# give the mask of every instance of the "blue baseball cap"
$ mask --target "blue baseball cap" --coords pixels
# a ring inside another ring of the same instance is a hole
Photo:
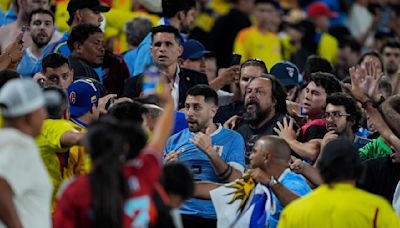
[[[301,83],[302,79],[302,77],[297,67],[297,66],[290,62],[286,61],[282,61],[277,63],[270,69],[270,74],[276,76],[279,81],[285,86],[293,86],[293,85],[297,86]]]
[[[95,84],[89,79],[80,79],[73,82],[68,88],[68,96],[70,108],[70,114],[73,116],[79,117],[85,114],[91,110],[94,104],[98,105],[97,104],[100,97],[100,93],[99,88],[97,88]]]
[[[206,50],[203,44],[197,40],[191,39],[183,43],[182,45],[184,49],[184,50],[181,56],[182,59],[187,60],[185,59],[197,60],[205,56],[206,55],[211,53],[211,51]]]

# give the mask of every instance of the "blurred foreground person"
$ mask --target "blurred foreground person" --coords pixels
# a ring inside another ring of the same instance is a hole
[[[350,141],[340,138],[328,142],[325,147],[318,166],[321,176],[325,183],[319,187],[313,192],[301,199],[294,201],[283,210],[280,221],[279,227],[320,227],[327,223],[331,227],[400,227],[399,221],[391,206],[382,198],[359,189],[355,187],[356,181],[362,176],[364,169],[357,151]]]
[[[39,86],[34,81],[27,79],[13,79],[5,84],[2,88],[0,94],[0,102],[1,110],[4,122],[4,128],[0,129],[0,227],[51,227],[50,212],[50,204],[52,187],[45,167],[40,156],[38,148],[33,138],[39,135],[43,121],[46,117],[45,102],[45,97]]]
[[[174,120],[173,115],[174,106],[170,93],[166,88],[161,97],[165,102],[164,111],[156,127],[151,140],[146,147],[147,136],[142,126],[127,123],[103,120],[89,127],[86,140],[86,148],[92,157],[93,168],[89,174],[81,176],[68,185],[60,198],[54,217],[54,227],[146,227],[156,222],[155,208],[151,196],[161,174],[161,157],[162,151],[172,130]],[[136,216],[139,211],[140,217]]]

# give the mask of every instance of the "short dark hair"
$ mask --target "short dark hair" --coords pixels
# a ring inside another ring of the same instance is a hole
[[[362,117],[360,108],[357,105],[357,103],[355,99],[349,95],[345,93],[341,92],[336,92],[338,93],[333,93],[326,97],[326,105],[331,104],[337,106],[344,106],[347,114],[351,115],[347,117],[347,120],[353,120],[354,122],[354,126],[353,124],[352,129],[353,133],[357,132],[359,128],[359,123]]]
[[[359,180],[363,176],[364,168],[363,164],[359,156],[358,151],[349,140],[343,137],[338,137],[338,138],[328,142],[323,149],[323,153],[317,166],[320,172],[322,178],[328,185],[339,182],[351,180]]]
[[[361,52],[361,46],[354,38],[350,37],[344,37],[339,44],[339,48],[341,49],[347,47],[349,47],[350,48],[352,52],[359,53]]]
[[[94,25],[90,24],[80,24],[72,29],[71,33],[68,39],[67,44],[70,50],[73,51],[74,49],[74,44],[77,42],[81,44],[83,44],[92,34],[99,33],[103,33],[101,29],[98,27]]]
[[[143,124],[143,114],[146,114],[146,110],[142,104],[138,102],[125,102],[123,103],[115,104],[110,107],[107,113],[107,115],[112,116],[120,121],[126,121]]]
[[[390,40],[385,43],[384,44],[381,49],[380,52],[383,53],[383,52],[386,47],[400,49],[400,42],[396,40]]]
[[[263,73],[268,74],[268,70],[266,66],[265,62],[260,59],[252,58],[254,59],[248,59],[241,64],[240,69],[245,68],[249,66],[255,66],[261,68],[263,71]]]
[[[161,185],[163,186],[167,193],[171,194],[175,194],[180,196],[184,199],[191,197],[194,191],[194,182],[192,174],[184,165],[178,162],[173,162],[175,163],[170,163],[164,166],[162,174],[160,181]]]
[[[167,18],[171,18],[175,16],[180,11],[184,11],[186,14],[191,8],[195,7],[196,3],[196,1],[194,0],[162,0],[162,12],[163,16]]]
[[[1,88],[9,81],[13,79],[21,78],[21,75],[17,72],[13,70],[4,70],[0,71],[0,88]]]
[[[312,73],[319,72],[333,73],[334,71],[333,65],[326,59],[320,56],[314,55],[312,55],[307,58],[304,68],[304,80],[308,80],[308,79]]]
[[[59,101],[58,104],[54,105],[46,105],[47,110],[49,119],[62,119],[63,116],[69,105],[68,97],[67,96],[66,92],[62,88],[55,86],[51,86],[44,88],[44,91],[53,91],[55,92],[59,95],[60,99],[60,103]]]
[[[373,51],[368,51],[363,53],[359,58],[357,62],[357,65],[361,65],[361,64],[364,60],[365,58],[369,56],[373,56],[377,58],[380,62],[382,67],[382,72],[385,72],[384,65],[383,61],[382,56],[379,52],[372,50]]]
[[[32,17],[37,14],[45,14],[49,15],[52,19],[54,25],[55,19],[54,14],[49,10],[40,8],[38,9],[37,9],[31,12],[28,18],[28,22],[29,26],[32,20]]]
[[[186,97],[190,95],[191,96],[204,96],[204,100],[207,102],[211,102],[216,105],[218,106],[218,96],[215,90],[209,86],[204,84],[199,84],[201,85],[197,85],[191,88],[187,91],[187,95]]]
[[[52,53],[43,58],[42,63],[42,69],[45,74],[47,68],[58,68],[65,64],[67,64],[70,69],[71,67],[68,58],[61,54],[57,53]]]
[[[336,92],[342,92],[342,90],[341,85],[339,81],[333,74],[324,72],[317,72],[311,74],[309,79],[308,82],[313,82],[318,86],[320,86],[324,88],[327,95],[329,95]]]
[[[158,33],[169,33],[173,34],[177,42],[180,44],[181,39],[179,31],[175,27],[168,25],[162,25],[154,27],[153,26],[152,33],[151,37],[153,41],[155,35]]]
[[[285,88],[281,83],[274,75],[270,74],[262,74],[261,77],[266,78],[270,80],[272,85],[272,94],[273,98],[276,102],[275,106],[275,110],[277,113],[281,113],[285,114],[287,113],[286,100],[287,94]],[[253,78],[252,80],[256,79],[257,78]]]

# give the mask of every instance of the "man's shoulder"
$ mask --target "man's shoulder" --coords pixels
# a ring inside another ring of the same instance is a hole
[[[203,73],[185,68],[180,68],[180,70],[179,74],[180,78],[184,80],[185,81],[202,82],[205,84],[207,83],[208,84],[207,76]]]
[[[152,32],[148,33],[142,41],[137,48],[139,52],[140,49],[141,53],[143,51],[149,52],[150,54],[150,50],[151,49],[147,48],[151,46],[152,38],[152,33],[150,33]]]
[[[227,128],[222,127],[221,131],[218,133],[224,136],[229,137],[231,138],[231,136],[233,141],[233,138],[242,138],[240,134],[237,132]]]

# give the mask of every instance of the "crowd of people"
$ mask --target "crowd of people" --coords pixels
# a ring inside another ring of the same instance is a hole
[[[400,3],[395,0],[80,0],[6,0],[0,6],[0,227],[231,227],[400,227]]]

